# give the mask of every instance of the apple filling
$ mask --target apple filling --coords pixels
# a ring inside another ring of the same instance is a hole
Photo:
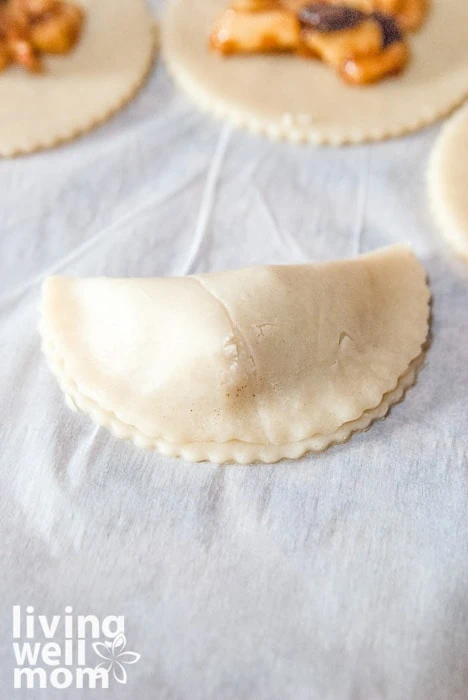
[[[224,55],[252,53],[290,52],[306,58],[317,58],[334,68],[346,82],[359,85],[373,83],[403,70],[409,59],[409,49],[402,29],[395,16],[378,10],[365,11],[356,5],[383,6],[390,7],[393,1],[394,7],[402,0],[353,0],[348,4],[331,1],[310,3],[303,0],[233,0],[231,6],[225,11],[216,24],[210,38],[210,47]]]
[[[42,53],[64,54],[69,52],[75,45],[79,38],[84,20],[84,12],[80,7],[64,0],[2,0],[0,4],[0,70],[4,69],[11,64],[18,64],[30,72],[41,72],[43,68]]]

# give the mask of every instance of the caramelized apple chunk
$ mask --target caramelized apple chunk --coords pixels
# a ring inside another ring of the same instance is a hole
[[[11,62],[20,65],[30,72],[38,72],[42,70],[41,53],[63,54],[71,50],[78,39],[83,25],[84,13],[78,6],[64,0],[7,0],[0,3],[0,70],[5,69]]]
[[[259,12],[273,9],[277,9],[281,6],[279,0],[232,0],[231,8],[235,10],[242,12]]]
[[[405,0],[400,10],[396,13],[396,17],[401,27],[406,31],[414,31],[420,28],[424,21],[429,11],[429,0]]]
[[[320,4],[314,4],[305,7],[299,14],[302,31],[302,39],[306,46],[319,56],[323,60],[333,66],[337,67],[350,57],[364,55],[374,55],[382,49],[382,33],[378,22],[372,17],[368,18],[358,10],[350,8],[337,8]]]
[[[38,17],[31,23],[30,32],[31,41],[34,47],[42,52],[54,54],[61,54],[66,53],[72,49],[79,37],[83,21],[83,12],[79,7],[66,4],[58,6],[55,10]]]
[[[428,12],[429,0],[325,0],[331,4],[352,7],[367,13],[380,12],[391,15],[396,18],[401,28],[407,31],[415,31],[421,26]]]
[[[347,60],[340,66],[339,71],[342,77],[346,82],[357,85],[363,85],[376,82],[389,75],[395,75],[402,71],[408,60],[409,54],[407,46],[402,42],[398,42],[385,49],[377,57],[363,56],[358,56]]]
[[[256,53],[290,51],[295,49],[299,46],[300,32],[299,22],[294,15],[283,10],[274,9],[249,13],[228,8],[222,16],[215,27],[210,38],[211,47],[225,55],[239,53]]]
[[[339,5],[333,0],[309,3],[302,0],[232,0],[232,5],[219,19],[210,37],[210,47],[224,55],[243,53],[260,53],[288,51],[307,58],[316,57],[335,68],[345,81],[355,84],[371,83],[402,70],[408,60],[409,52],[401,29],[394,16],[379,11],[365,12],[357,6],[373,7],[377,4],[397,10],[408,0],[343,0]]]
[[[303,42],[325,62],[338,69],[341,76],[348,82],[356,84],[367,84],[400,71],[408,61],[408,50],[401,31],[393,17],[378,12],[367,15],[355,8],[314,3],[303,8],[299,13]]]

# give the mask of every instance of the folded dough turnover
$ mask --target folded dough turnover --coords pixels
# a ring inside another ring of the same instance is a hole
[[[182,454],[189,459],[223,461],[275,461],[283,457],[299,456],[309,449],[322,449],[332,442],[339,442],[384,414],[413,381],[427,335],[429,294],[423,269],[407,246],[395,246],[348,261],[288,266],[267,266],[181,278],[143,279],[77,279],[52,276],[43,285],[42,330],[47,358],[70,402],[121,436],[168,454]]]

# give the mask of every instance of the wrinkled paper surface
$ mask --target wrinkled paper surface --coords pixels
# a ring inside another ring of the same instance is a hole
[[[180,700],[459,700],[466,698],[468,683],[468,271],[440,242],[426,197],[425,170],[438,127],[388,143],[331,150],[268,143],[202,116],[173,86],[160,62],[146,87],[126,110],[88,136],[51,152],[0,162],[0,636],[0,696]],[[137,449],[70,411],[41,353],[37,324],[41,282],[47,274],[130,276],[177,275],[265,263],[296,263],[346,257],[404,240],[410,242],[427,269],[433,293],[433,343],[417,384],[383,422],[324,454],[271,466],[194,465]],[[12,605],[33,605],[38,614],[62,614],[68,604],[79,614],[125,615],[127,646],[142,658],[128,669],[127,685],[112,683],[109,691],[13,691]]]

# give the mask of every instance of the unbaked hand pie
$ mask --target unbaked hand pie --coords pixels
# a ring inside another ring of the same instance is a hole
[[[51,147],[76,137],[102,123],[127,103],[141,86],[151,65],[155,47],[155,35],[152,20],[143,0],[12,0],[0,1],[0,70],[0,118],[0,156],[13,156]]]
[[[162,44],[165,61],[176,82],[201,109],[234,125],[276,140],[336,145],[382,140],[417,130],[448,114],[468,96],[468,45],[466,33],[467,0],[434,0],[420,30],[400,40],[392,27],[400,31],[405,25],[400,16],[404,9],[409,14],[410,3],[396,0],[342,1],[337,9],[359,10],[367,18],[352,27],[328,32],[318,29],[316,15],[303,15],[309,2],[302,0],[208,0],[198,3],[186,0],[169,0],[162,26]],[[374,81],[370,87],[358,88],[337,77],[336,72],[353,82]],[[383,12],[398,24],[378,25]],[[426,6],[425,0],[411,0],[422,12]],[[397,72],[398,78],[382,79]],[[409,45],[411,59],[406,63]]]
[[[192,461],[233,462],[274,462],[284,458],[298,458],[308,451],[321,451],[335,443],[345,442],[354,431],[366,429],[376,418],[382,418],[413,383],[423,360],[428,329],[429,295],[424,270],[407,246],[399,245],[347,261],[289,266],[263,266],[234,271],[165,279],[78,279],[52,276],[43,287],[41,332],[45,354],[70,406],[85,413],[119,437],[133,440],[138,445]]]
[[[58,54],[66,54],[74,47],[80,35],[84,20],[84,12],[82,8],[66,0],[7,0],[0,3],[0,71],[14,63],[18,64],[30,72],[40,72],[43,68],[41,53]]]
[[[280,0],[240,0],[233,0],[233,4],[218,20],[210,37],[211,48],[225,55],[246,53],[293,52],[304,57],[320,59],[337,70],[343,79],[352,84],[363,84],[372,83],[402,71],[407,62],[409,54],[407,44],[394,17],[379,12],[369,13],[341,4],[337,5],[321,2],[302,4],[294,12]]]

